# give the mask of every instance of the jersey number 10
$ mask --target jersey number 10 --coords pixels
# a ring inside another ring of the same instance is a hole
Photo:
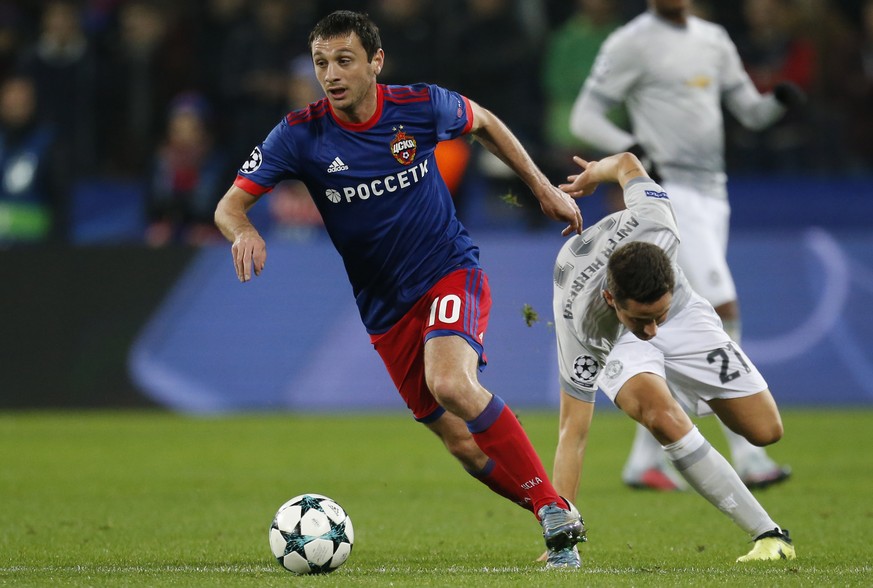
[[[450,294],[443,297],[438,297],[434,299],[431,305],[428,326],[433,326],[438,318],[440,323],[449,324],[457,322],[460,317],[462,304],[459,296],[454,294]]]

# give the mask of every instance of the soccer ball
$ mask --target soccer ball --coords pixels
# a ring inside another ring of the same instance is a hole
[[[354,541],[354,533],[351,519],[339,504],[330,498],[319,494],[308,493],[297,496],[284,503],[278,510],[269,528],[269,541],[271,550],[279,564],[289,571],[299,574],[328,573],[333,571],[343,564],[350,554]]]

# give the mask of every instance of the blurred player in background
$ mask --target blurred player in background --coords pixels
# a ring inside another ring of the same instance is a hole
[[[33,79],[23,75],[12,75],[0,82],[0,250],[10,246],[46,242],[55,237],[58,241],[63,235],[63,189],[61,178],[65,177],[56,133],[54,127],[38,119],[36,89]]]
[[[343,259],[363,323],[399,391],[416,419],[432,430],[467,471],[497,493],[535,512],[542,525],[551,567],[580,567],[576,543],[584,538],[583,521],[555,491],[529,439],[510,408],[480,385],[476,372],[485,365],[483,344],[491,303],[487,277],[479,265],[478,249],[456,216],[451,197],[434,160],[436,143],[471,133],[519,175],[530,188],[547,217],[569,223],[563,234],[581,231],[582,219],[576,202],[548,181],[512,133],[488,110],[458,94],[434,85],[388,86],[376,83],[385,60],[377,27],[363,14],[338,10],[317,23],[309,39],[315,71],[326,98],[287,115],[254,151],[215,210],[216,224],[232,244],[233,263],[239,280],[246,283],[265,269],[266,243],[245,214],[263,195],[284,178],[304,181],[320,212],[329,235]]]
[[[571,129],[580,138],[605,153],[628,151],[636,154],[670,194],[682,236],[678,260],[693,288],[712,304],[734,342],[741,342],[740,316],[735,286],[726,260],[730,210],[726,188],[722,102],[745,127],[759,130],[777,121],[788,108],[802,103],[805,95],[790,82],[777,85],[773,94],[760,95],[744,70],[735,46],[722,27],[689,14],[692,0],[649,0],[650,9],[613,33],[602,46],[595,65],[578,98],[571,117]],[[621,477],[631,487],[671,490],[683,488],[682,481],[668,468],[659,444],[640,425]],[[774,462],[763,448],[754,446],[722,424],[736,469],[749,488],[763,487],[788,479],[791,470]],[[633,131],[628,133],[611,122],[606,113],[621,102],[626,106]]]
[[[723,456],[703,437],[686,413],[701,415],[714,412],[731,429],[759,447],[779,441],[784,431],[777,406],[762,375],[725,331],[711,304],[692,290],[677,262],[680,234],[668,194],[649,177],[639,160],[629,152],[591,163],[575,158],[585,171],[561,187],[574,197],[591,194],[600,182],[616,182],[623,188],[626,209],[612,214],[567,241],[558,255],[554,273],[554,311],[561,385],[559,442],[555,458],[554,482],[561,492],[575,500],[598,386],[622,410],[654,436],[666,456],[688,484],[754,539],[754,548],[736,561],[794,559],[795,551],[787,531],[775,523]]]

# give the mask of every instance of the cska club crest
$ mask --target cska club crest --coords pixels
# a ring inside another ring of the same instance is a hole
[[[407,135],[401,126],[399,130],[395,129],[396,133],[391,143],[391,151],[394,158],[400,163],[407,166],[411,164],[415,158],[417,145],[414,137]]]

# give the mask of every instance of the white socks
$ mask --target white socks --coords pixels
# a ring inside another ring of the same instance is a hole
[[[697,492],[720,510],[753,538],[778,527],[754,497],[724,457],[711,446],[695,427],[678,441],[663,447],[664,450],[676,469]]]

